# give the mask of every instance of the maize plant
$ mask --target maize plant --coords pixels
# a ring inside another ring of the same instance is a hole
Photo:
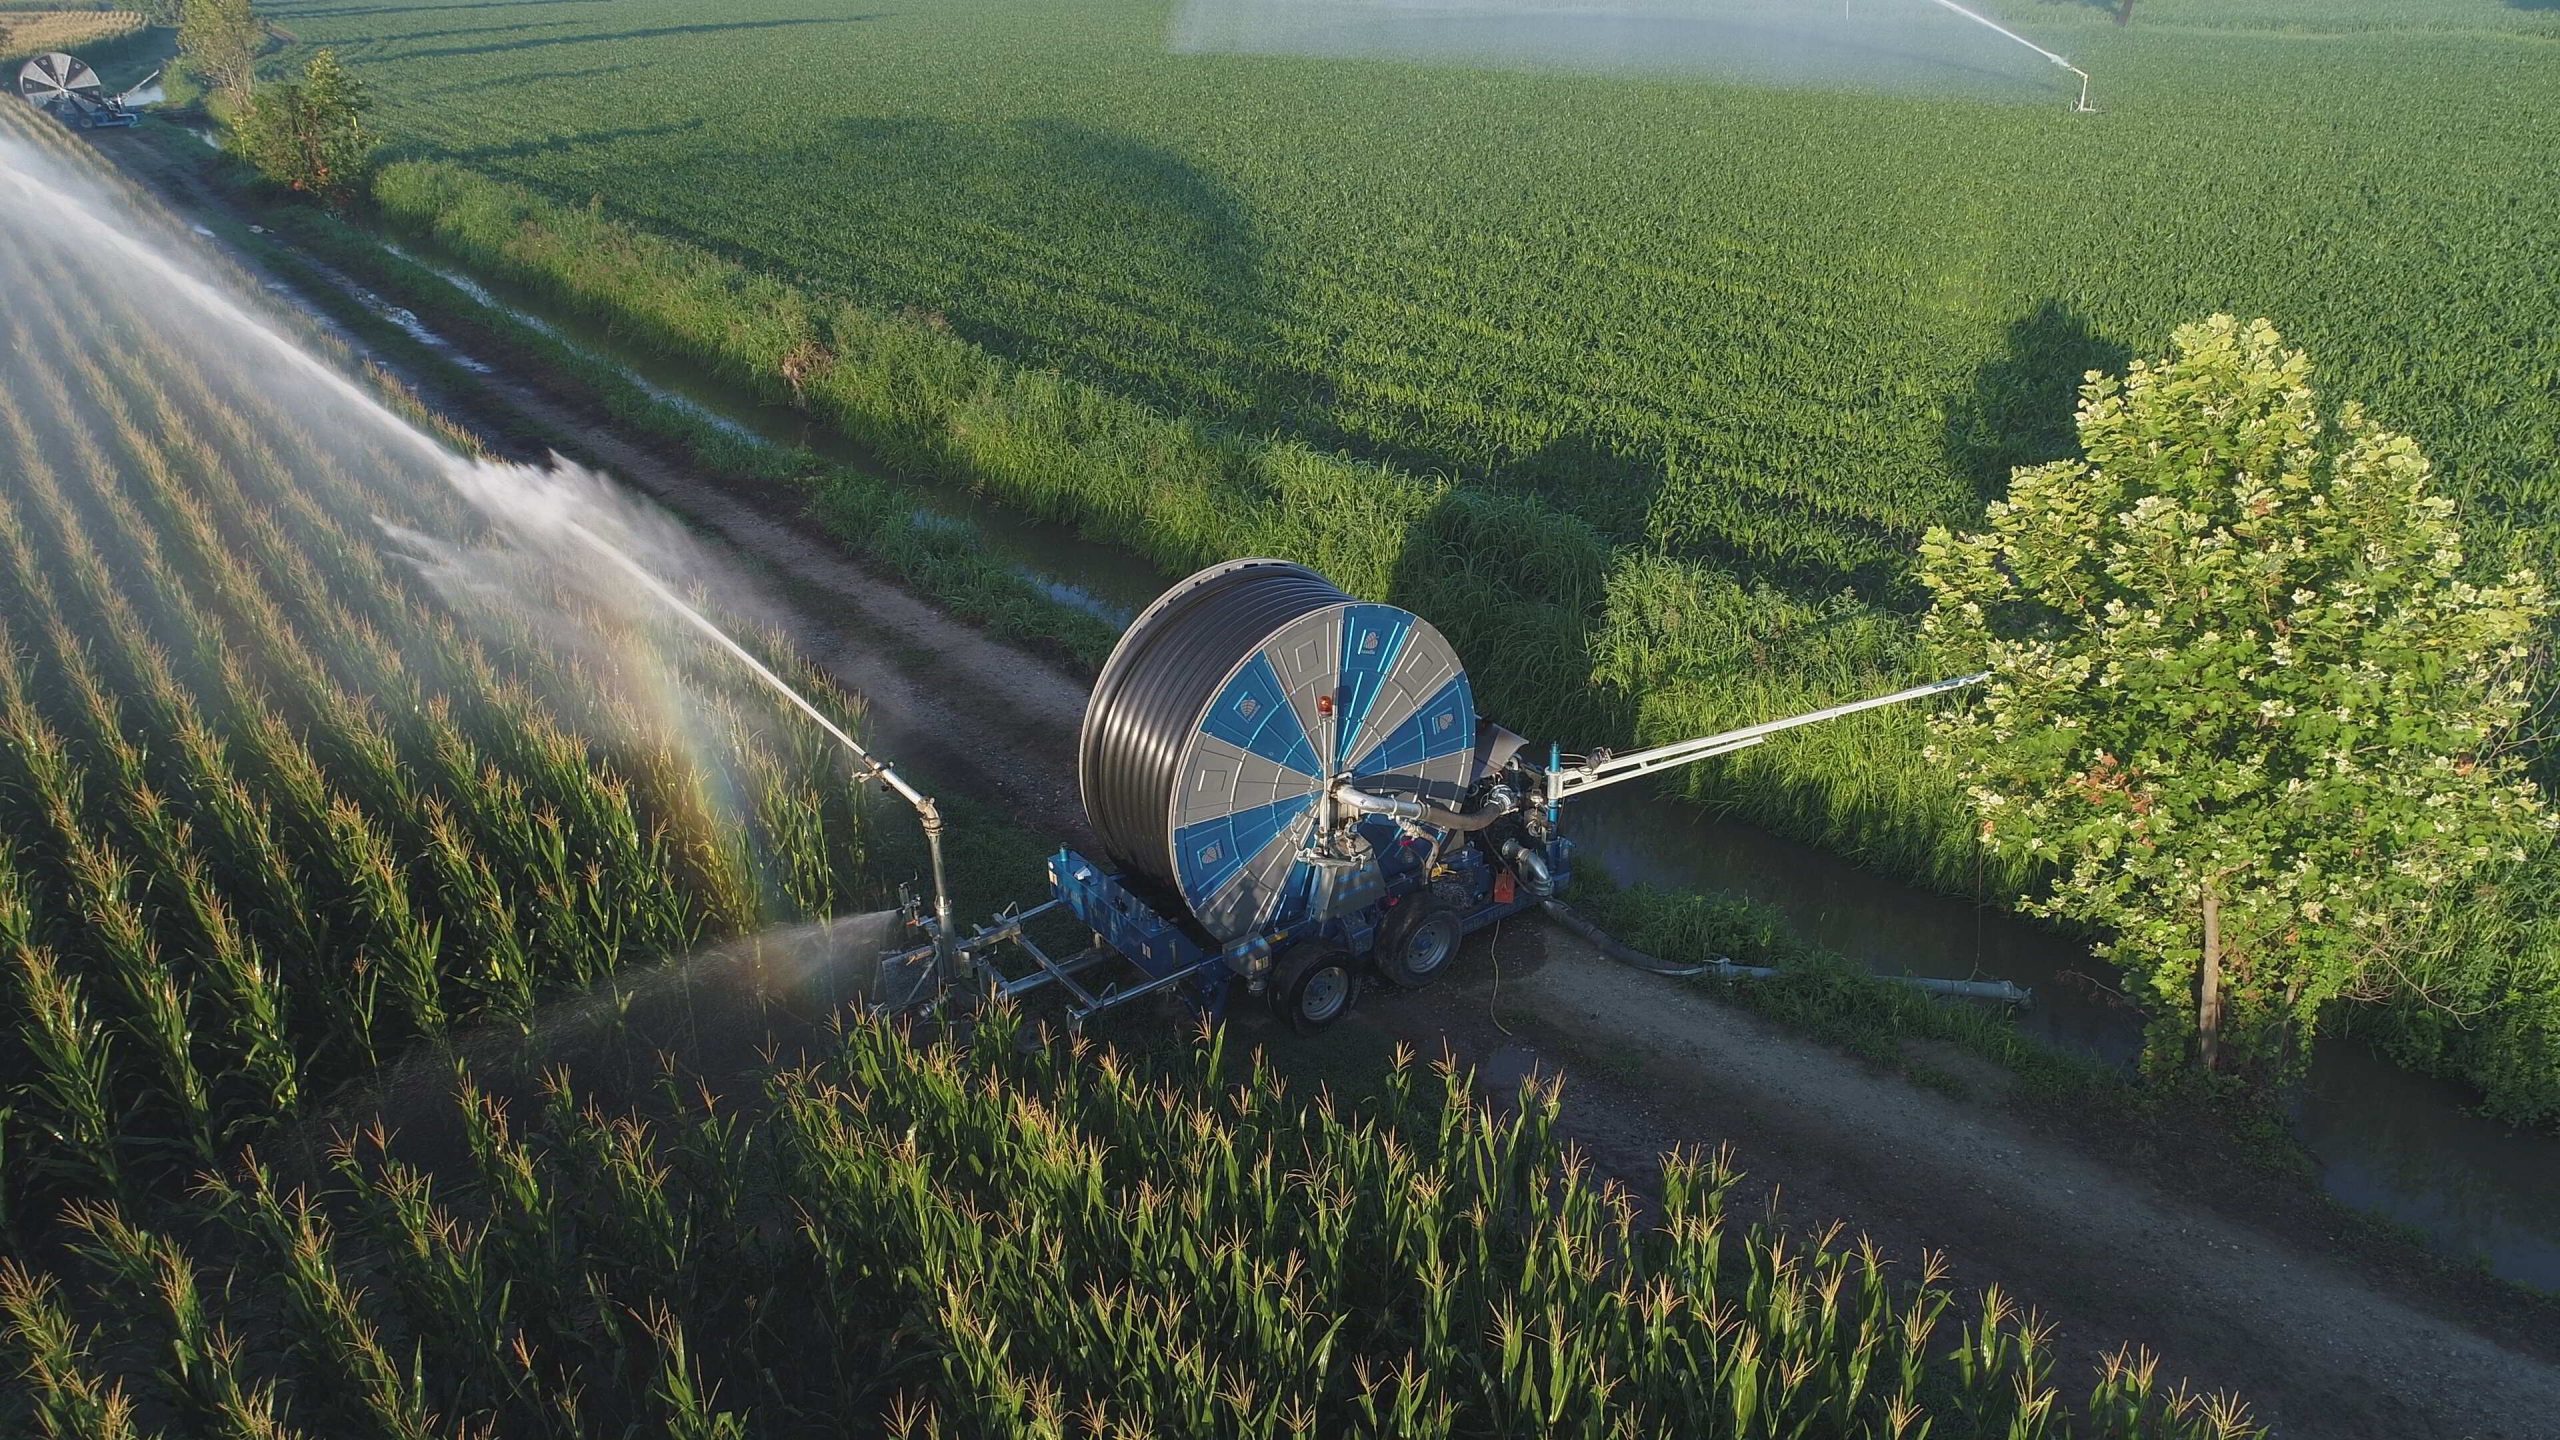
[[[965,1040],[857,1021],[741,1111],[668,1081],[617,1109],[554,1072],[523,1122],[465,1072],[448,1097],[468,1158],[428,1174],[379,1123],[346,1136],[321,1169],[289,1183],[252,1158],[207,1188],[219,1226],[157,1231],[102,1203],[72,1210],[74,1274],[125,1341],[108,1358],[65,1321],[49,1280],[23,1277],[9,1290],[11,1359],[39,1382],[31,1399],[68,1416],[145,1402],[251,1433],[570,1434],[1069,1436],[2121,1437],[2125,1440],[2250,1440],[2260,1434],[2238,1401],[2165,1388],[2151,1359],[2122,1351],[2075,1376],[2049,1328],[1996,1291],[1959,1296],[1930,1263],[1908,1276],[1837,1227],[1805,1233],[1727,1215],[1736,1172],[1723,1154],[1675,1153],[1637,1193],[1594,1177],[1557,1131],[1558,1088],[1533,1081],[1497,1110],[1454,1065],[1425,1070],[1400,1054],[1379,1095],[1356,1110],[1290,1088],[1257,1056],[1232,1068],[1222,1032],[1142,1058],[1044,1036],[996,1010]],[[228,1339],[261,1324],[284,1342],[246,1354]]]
[[[477,543],[490,523],[377,420],[296,394],[213,338],[163,323],[143,293],[97,279],[93,257],[11,236],[11,300],[0,326],[0,678],[0,853],[7,857],[6,1016],[19,1035],[0,1064],[0,1103],[11,1111],[5,1211],[40,1224],[63,1200],[176,1194],[190,1175],[408,1048],[489,1022],[511,1023],[620,969],[878,897],[859,869],[863,823],[830,751],[807,744],[775,697],[723,667],[675,654],[694,751],[738,757],[718,785],[566,630],[590,601],[563,588],[551,613],[465,614],[385,538],[392,531]],[[10,112],[9,140],[71,155],[61,135]],[[803,674],[830,710],[851,717],[852,702]]]

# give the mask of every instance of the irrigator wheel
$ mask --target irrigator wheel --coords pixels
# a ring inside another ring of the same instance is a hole
[[[1312,1034],[1331,1027],[1351,1011],[1359,996],[1360,976],[1347,954],[1321,942],[1302,942],[1276,958],[1266,994],[1276,1015],[1300,1035]]]
[[[1401,989],[1418,989],[1443,975],[1464,941],[1464,922],[1460,907],[1442,893],[1442,887],[1436,886],[1413,894],[1391,910],[1380,932],[1374,954],[1377,967],[1385,978]]]
[[[1347,775],[1366,790],[1417,796],[1454,809],[1471,778],[1475,720],[1471,689],[1455,652],[1430,624],[1397,607],[1360,602],[1305,566],[1259,558],[1218,565],[1177,584],[1132,623],[1098,677],[1080,736],[1079,780],[1089,820],[1112,865],[1176,898],[1221,943],[1268,931],[1305,916],[1311,867],[1299,853],[1315,819],[1316,801],[1334,775]]]

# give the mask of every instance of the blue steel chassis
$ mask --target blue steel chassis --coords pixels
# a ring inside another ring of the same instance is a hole
[[[1461,907],[1463,929],[1469,935],[1539,904],[1543,897],[1518,884],[1501,885],[1509,873],[1468,846],[1425,863],[1412,860],[1400,845],[1387,851],[1385,894],[1378,903],[1349,915],[1301,922],[1223,949],[1211,948],[1158,910],[1107,869],[1063,846],[1047,863],[1051,899],[1027,910],[1002,915],[952,946],[950,982],[976,981],[986,992],[1011,998],[1056,986],[1066,995],[1069,1023],[1078,1027],[1096,1015],[1166,990],[1177,991],[1201,1015],[1222,1015],[1239,980],[1250,989],[1267,972],[1270,957],[1312,939],[1368,962],[1387,912],[1432,886],[1454,881],[1470,903]],[[1057,914],[1071,915],[1091,933],[1091,943],[1069,955],[1052,955],[1026,932],[1028,923]],[[1543,848],[1556,887],[1568,879],[1572,842],[1556,835]],[[928,944],[891,959],[912,965],[932,962],[936,947]],[[998,960],[1008,949],[1021,958],[1009,967]],[[913,923],[929,929],[933,922],[919,916]]]

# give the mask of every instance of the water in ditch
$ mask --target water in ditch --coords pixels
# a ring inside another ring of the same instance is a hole
[[[2140,1051],[2141,1018],[2083,942],[1994,908],[1906,886],[1835,856],[1628,786],[1576,801],[1567,820],[1590,854],[1621,882],[1737,893],[1784,913],[1797,932],[1882,974],[2006,979],[2035,990],[2036,1002],[2018,1022],[2043,1043],[2129,1068]],[[2289,1104],[2295,1135],[2319,1163],[2323,1188],[2349,1206],[2417,1230],[2440,1252],[2477,1262],[2502,1278],[2560,1293],[2560,1138],[2512,1129],[2470,1113],[2460,1088],[2393,1068],[2355,1041],[2332,1038],[2317,1047],[2308,1076]],[[801,413],[642,349],[529,293],[486,284],[414,255],[484,302],[622,369],[652,392],[730,431],[858,464],[860,453]],[[934,521],[973,526],[992,550],[1053,596],[1124,624],[1173,579],[1126,551],[958,494],[923,501]]]
[[[2035,1003],[2017,1022],[2042,1042],[2129,1069],[2140,1053],[2142,1018],[2116,991],[2118,977],[2074,937],[1990,906],[1898,884],[1830,853],[1627,787],[1576,802],[1568,822],[1590,856],[1623,882],[1734,892],[1785,913],[1798,934],[1881,973],[2010,980],[2035,990]],[[2320,1164],[2323,1188],[2349,1206],[2412,1227],[2443,1253],[2478,1261],[2502,1278],[2560,1293],[2560,1138],[2517,1130],[2471,1113],[2461,1088],[2395,1068],[2353,1039],[2330,1037],[2315,1046],[2309,1073],[2288,1104],[2295,1136]]]

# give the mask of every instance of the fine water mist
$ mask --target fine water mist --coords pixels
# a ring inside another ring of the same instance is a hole
[[[621,738],[669,748],[693,768],[706,803],[731,820],[752,806],[730,729],[741,690],[763,685],[844,746],[852,737],[704,613],[766,617],[754,591],[666,514],[594,472],[558,459],[535,467],[460,456],[294,339],[286,322],[259,313],[267,302],[202,258],[198,245],[156,208],[124,199],[98,178],[22,142],[0,136],[0,298],[41,286],[72,311],[94,314],[97,348],[148,347],[194,367],[213,391],[247,392],[290,413],[302,462],[337,465],[418,497],[406,514],[378,517],[386,552],[410,562],[465,622],[483,624],[500,645],[535,643],[571,659],[585,711],[624,728]],[[44,364],[42,356],[0,355],[0,364]]]
[[[1890,92],[1952,93],[2030,103],[2067,98],[2050,63],[1927,0],[1597,0],[1182,0],[1168,31],[1168,48],[1185,53],[1291,54],[1485,67],[1685,75],[1751,84]]]
[[[516,1022],[493,1022],[412,1051],[305,1117],[268,1148],[292,1171],[318,1174],[341,1137],[365,1132],[380,1136],[389,1154],[428,1167],[462,1163],[468,1152],[459,1125],[461,1086],[517,1107],[535,1106],[557,1086],[607,1114],[648,1106],[670,1086],[711,1111],[726,1113],[761,1106],[771,1072],[816,1060],[834,1049],[847,1008],[876,997],[882,952],[902,936],[899,912],[882,911],[769,930],[664,963],[611,976],[583,993],[551,1003]]]

